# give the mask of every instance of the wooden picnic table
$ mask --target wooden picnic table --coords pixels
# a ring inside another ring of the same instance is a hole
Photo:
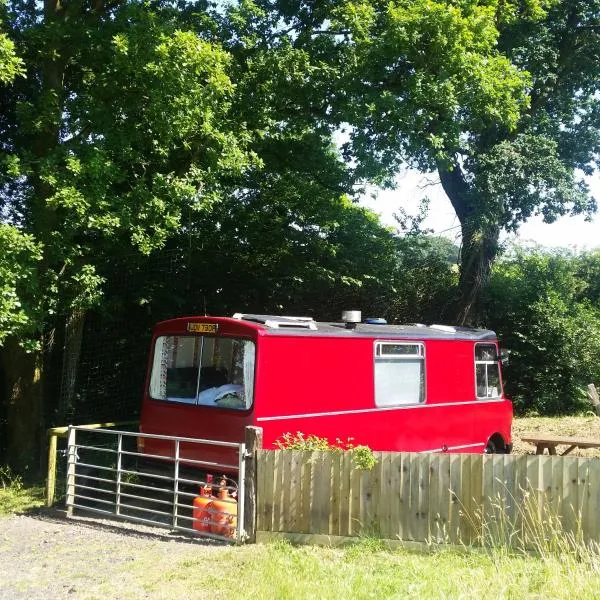
[[[560,445],[568,445],[565,451],[561,453],[562,457],[577,448],[600,448],[600,439],[573,437],[565,437],[534,434],[527,434],[521,437],[521,440],[535,445],[537,455],[543,454],[546,448],[550,455],[557,455],[556,447]]]

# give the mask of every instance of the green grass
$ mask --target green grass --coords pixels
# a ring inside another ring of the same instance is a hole
[[[45,491],[42,486],[25,486],[20,476],[14,475],[8,467],[0,466],[0,516],[22,513],[32,509],[40,507],[44,505],[44,499]]]
[[[341,549],[310,546],[294,547],[286,542],[265,545],[227,548],[206,554],[199,549],[197,557],[184,559],[166,568],[147,569],[143,562],[134,565],[141,584],[148,593],[164,599],[186,597],[192,589],[198,597],[277,599],[400,598],[465,599],[499,598],[516,600],[546,598],[573,600],[598,599],[600,592],[600,561],[579,561],[573,556],[539,558],[493,551],[487,553],[475,550],[462,552],[447,550],[425,554],[401,550],[387,550],[376,543],[361,543]]]

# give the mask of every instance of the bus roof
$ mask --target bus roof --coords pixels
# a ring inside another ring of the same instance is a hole
[[[496,340],[496,335],[492,330],[462,327],[458,326],[411,324],[381,324],[370,322],[355,323],[351,328],[346,323],[338,322],[318,322],[309,317],[296,317],[269,315],[246,314],[236,313],[233,318],[258,325],[265,335],[277,335],[342,337],[384,337],[394,339],[424,339],[465,340]]]

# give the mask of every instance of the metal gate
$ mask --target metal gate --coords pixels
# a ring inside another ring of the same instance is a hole
[[[92,429],[70,425],[68,433],[66,502],[68,515],[72,516],[74,509],[180,531],[195,535],[229,541],[244,541],[244,462],[245,444],[202,439],[136,433],[103,429]],[[199,445],[225,447],[237,452],[238,464],[225,464],[188,458],[190,447]],[[172,449],[172,453],[159,455],[147,454],[138,450],[138,438],[164,440]],[[215,506],[198,504],[200,489],[212,488],[223,496]],[[218,482],[211,482],[206,473],[230,473]],[[237,481],[231,476],[232,472],[237,475]]]

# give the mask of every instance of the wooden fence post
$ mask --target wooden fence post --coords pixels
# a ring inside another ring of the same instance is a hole
[[[257,473],[257,450],[262,449],[263,430],[259,427],[248,426],[245,430],[245,454],[244,458],[245,464],[244,503],[244,521],[246,537],[247,542],[254,543],[256,539]]]
[[[600,418],[600,400],[598,392],[594,384],[593,383],[588,385],[588,397],[592,403],[597,414]]]
[[[52,507],[54,503],[55,492],[56,472],[57,439],[58,435],[54,433],[50,433],[49,438],[48,461],[48,468],[46,486],[46,507]]]

